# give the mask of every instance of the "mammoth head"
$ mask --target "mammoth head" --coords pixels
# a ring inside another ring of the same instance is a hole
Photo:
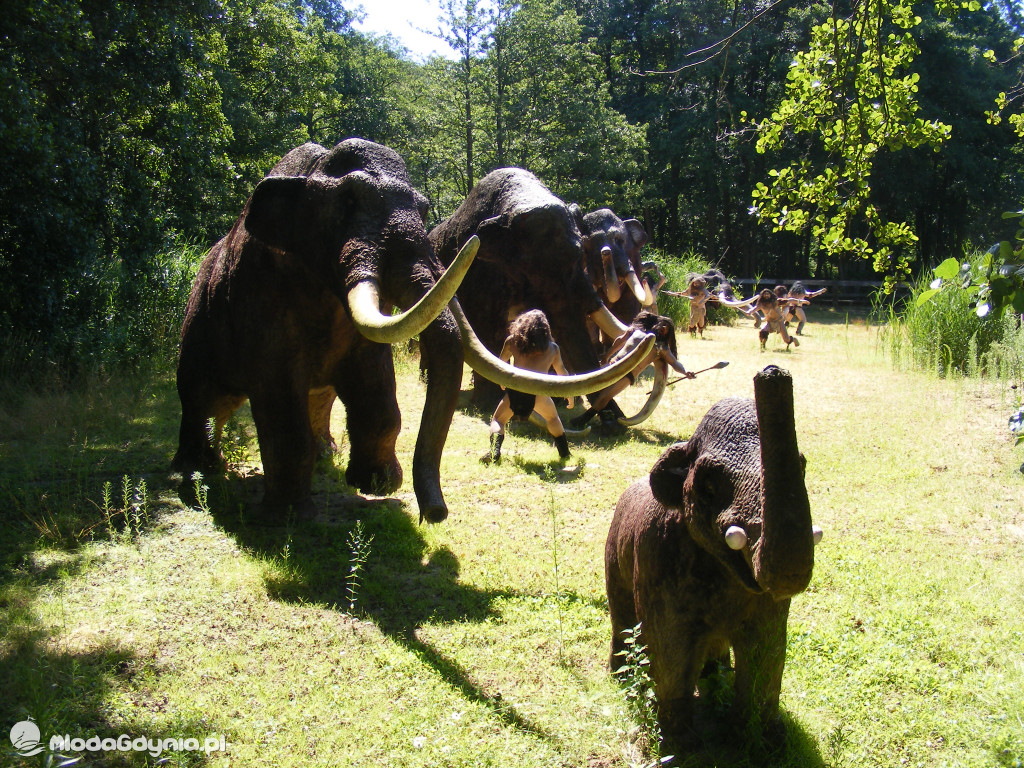
[[[428,200],[412,187],[402,158],[390,148],[360,139],[348,139],[329,151],[314,144],[303,145],[285,156],[254,191],[245,209],[244,226],[250,235],[317,274],[350,307],[353,321],[365,337],[383,343],[402,341],[418,333],[443,312],[473,258],[477,244],[468,242],[453,267],[441,279],[442,269],[429,244],[424,225]],[[414,305],[408,311],[392,317],[386,307]]]
[[[716,557],[747,590],[783,599],[804,590],[812,575],[814,546],[821,537],[821,530],[812,525],[804,477],[805,462],[797,447],[790,374],[771,365],[755,377],[755,400],[728,399],[717,402],[705,415],[689,441],[671,446],[656,462],[649,476],[653,496],[666,507],[682,510],[690,536],[701,547]]]
[[[583,245],[586,256],[585,261],[587,273],[595,286],[609,304],[617,304],[623,293],[624,285],[642,306],[650,303],[637,274],[641,271],[640,249],[647,243],[648,236],[640,222],[635,219],[621,220],[611,209],[601,209],[587,214],[582,220]]]

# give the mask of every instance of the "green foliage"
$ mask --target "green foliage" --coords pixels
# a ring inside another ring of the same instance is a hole
[[[661,732],[658,720],[658,707],[653,681],[648,672],[650,664],[646,645],[642,644],[642,624],[622,630],[624,649],[615,654],[621,658],[622,663],[614,672],[622,685],[627,704],[640,729],[640,737],[641,748],[648,757],[657,755],[661,739]]]
[[[177,281],[194,267],[190,257],[178,265],[167,257],[180,255],[180,243],[199,243],[194,250],[203,251],[230,226],[255,183],[283,153],[312,137],[330,143],[355,133],[386,141],[395,136],[393,103],[365,98],[388,88],[400,71],[393,55],[346,30],[349,17],[326,3],[304,5],[282,0],[170,3],[84,3],[77,0],[21,0],[5,11],[0,48],[0,267],[6,276],[0,289],[0,334],[23,373],[57,375],[58,381],[98,366],[116,370],[165,353],[178,332],[157,326],[177,319],[185,305]]]
[[[970,375],[981,373],[994,377],[1013,378],[1020,376],[1024,349],[1020,344],[1015,317],[1000,313],[990,316],[991,290],[983,290],[993,265],[993,253],[977,254],[963,263],[955,259],[947,259],[934,270],[935,279],[930,281],[924,275],[913,285],[911,297],[901,313],[892,310],[886,338],[894,358],[907,358],[919,367],[936,371],[941,375],[957,374]]]
[[[662,291],[685,292],[693,276],[717,267],[706,259],[692,252],[676,257],[662,255],[656,250],[652,249],[648,257],[656,261],[666,278]],[[658,297],[658,309],[660,314],[670,317],[676,325],[677,330],[684,330],[689,316],[689,300],[662,292]],[[707,307],[708,324],[731,325],[736,316],[736,310],[709,303]]]
[[[903,0],[854,4],[851,16],[823,2],[771,5],[750,0],[622,3],[553,0],[447,3],[447,36],[466,45],[461,61],[410,62],[391,40],[364,36],[351,28],[353,14],[335,0],[200,0],[186,4],[15,0],[0,21],[0,347],[0,378],[35,376],[62,382],[93,369],[113,370],[165,356],[177,332],[155,326],[181,314],[153,304],[162,289],[194,266],[168,263],[186,242],[201,254],[230,227],[256,183],[284,153],[308,139],[328,145],[359,135],[392,146],[404,157],[415,185],[432,200],[431,224],[455,210],[474,180],[500,165],[526,166],[564,199],[642,219],[657,247],[723,256],[721,267],[730,274],[859,277],[864,255],[892,277],[999,228],[994,215],[1024,190],[1012,132],[998,125],[1020,97],[1019,11],[1005,0],[972,13],[974,0],[942,0],[947,18]],[[770,228],[749,214],[751,189],[756,210]],[[755,125],[742,116],[773,114]],[[998,93],[998,110],[983,114]]]
[[[563,198],[577,202],[586,210],[607,206],[628,212],[641,202],[640,178],[645,149],[644,126],[635,126],[611,106],[608,85],[575,11],[548,0],[530,0],[520,3],[499,2],[491,12],[475,1],[465,4],[447,3],[444,39],[461,54],[456,61],[433,60],[425,66],[426,91],[443,96],[416,112],[416,120],[427,123],[415,132],[419,140],[409,145],[412,174],[419,181],[421,167],[428,172],[421,178],[441,217],[447,216],[464,198],[473,182],[497,167],[516,166],[529,169]]]
[[[907,222],[889,221],[871,200],[871,178],[878,154],[922,146],[937,147],[951,135],[950,125],[919,117],[917,95],[920,76],[910,69],[920,49],[910,31],[921,23],[909,0],[857,4],[848,18],[834,16],[812,28],[808,49],[797,54],[788,72],[786,97],[771,116],[757,123],[757,150],[762,153],[781,149],[794,133],[813,136],[819,163],[803,157],[789,165],[769,171],[771,183],[758,182],[753,191],[753,214],[779,231],[801,232],[808,227],[830,260],[849,254],[872,260],[875,271],[885,276],[888,288],[910,274],[911,254],[917,238]]]

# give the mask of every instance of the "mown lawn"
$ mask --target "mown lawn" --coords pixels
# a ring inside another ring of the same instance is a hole
[[[359,497],[342,484],[344,453],[317,473],[318,523],[265,529],[247,524],[244,503],[259,492],[258,451],[244,412],[228,434],[237,472],[228,484],[209,479],[208,510],[184,509],[165,478],[177,432],[174,382],[109,382],[86,393],[56,397],[16,393],[0,411],[0,727],[32,718],[43,736],[226,739],[227,752],[91,752],[79,764],[430,766],[634,766],[652,761],[620,688],[607,672],[609,627],[603,581],[603,545],[618,495],[673,441],[686,438],[709,406],[723,396],[751,396],[753,373],[772,362],[794,374],[798,432],[814,519],[824,530],[810,590],[793,600],[782,705],[791,738],[786,752],[768,757],[740,743],[710,748],[691,765],[868,766],[1020,766],[1024,760],[1024,476],[1005,421],[1017,404],[1008,386],[892,370],[874,327],[819,308],[798,348],[787,352],[775,336],[762,354],[751,324],[710,328],[703,341],[679,335],[680,355],[691,369],[729,359],[728,367],[670,387],[655,417],[622,437],[576,440],[573,460],[563,469],[552,445],[530,426],[507,438],[503,464],[486,468],[487,426],[482,413],[457,412],[441,471],[452,515],[440,526],[419,526],[410,481],[392,498]],[[405,421],[398,448],[408,478],[423,392],[415,360],[399,355],[399,395]],[[22,758],[11,749],[3,731],[2,764],[44,765],[48,753]],[[619,400],[628,413],[640,406],[650,382],[644,379]],[[335,436],[344,434],[341,407],[335,413]]]

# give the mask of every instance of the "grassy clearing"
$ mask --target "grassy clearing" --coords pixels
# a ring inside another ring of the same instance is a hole
[[[603,544],[615,500],[672,441],[688,436],[709,405],[725,395],[751,396],[753,373],[772,362],[794,373],[798,431],[814,518],[825,529],[811,588],[794,600],[782,704],[792,737],[787,753],[767,758],[738,749],[703,755],[699,765],[860,766],[1019,766],[1024,759],[1024,578],[1017,554],[1024,543],[1024,448],[1013,448],[1006,425],[1012,395],[982,380],[953,380],[891,369],[875,328],[822,309],[814,314],[799,348],[787,353],[774,336],[762,355],[750,323],[709,329],[703,342],[679,336],[680,355],[692,369],[729,359],[731,366],[670,387],[655,417],[623,438],[588,439],[574,444],[575,459],[563,472],[553,446],[530,427],[509,435],[500,467],[481,466],[488,430],[480,414],[457,412],[441,471],[452,516],[439,526],[418,526],[410,487],[391,498],[360,497],[343,488],[341,457],[316,476],[322,519],[308,526],[261,529],[245,523],[244,501],[259,491],[252,429],[242,414],[231,435],[240,473],[229,483],[211,483],[208,512],[183,508],[161,478],[174,450],[176,403],[170,382],[107,385],[71,399],[27,397],[0,413],[0,692],[0,723],[6,728],[31,715],[44,735],[227,738],[228,753],[164,753],[172,765],[515,766],[632,766],[650,763],[622,691],[607,673],[608,624],[603,582]],[[423,394],[413,359],[399,359],[399,395],[405,421],[398,449],[408,473]],[[121,476],[148,482],[147,523],[135,527],[121,494]],[[88,764],[156,764],[157,758],[131,752],[88,755]],[[367,556],[353,583],[353,535],[358,521]],[[640,406],[649,383],[645,379],[620,399],[627,412]],[[0,764],[42,765],[46,754],[17,759],[3,744]],[[103,485],[115,489],[104,513]]]

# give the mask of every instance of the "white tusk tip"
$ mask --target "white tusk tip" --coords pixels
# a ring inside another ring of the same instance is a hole
[[[823,536],[823,531],[818,525],[812,525],[812,534],[813,542],[816,546],[820,542]]]
[[[725,539],[728,546],[734,550],[740,550],[747,544],[747,535],[743,528],[735,525],[729,527],[725,534]]]

